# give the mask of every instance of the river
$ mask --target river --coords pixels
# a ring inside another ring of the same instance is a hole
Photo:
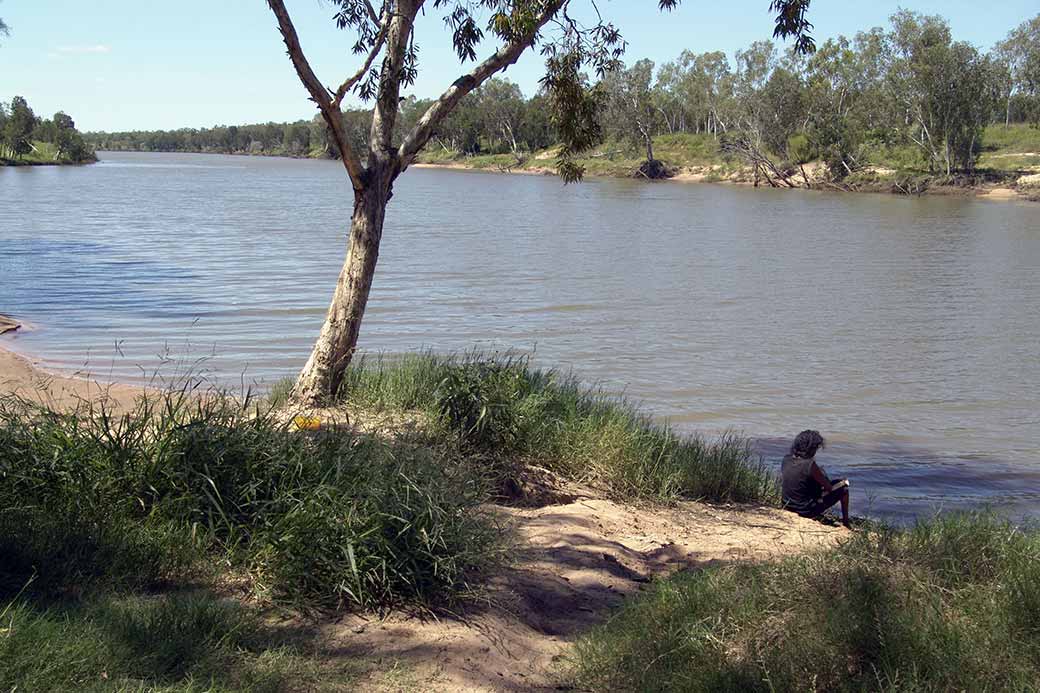
[[[399,180],[389,209],[381,257],[360,344],[367,351],[398,353],[424,347],[445,351],[475,347],[532,352],[535,363],[558,366],[640,403],[681,430],[716,432],[733,428],[753,435],[767,461],[776,462],[794,433],[817,427],[832,443],[818,458],[833,473],[852,477],[854,511],[901,521],[932,511],[992,503],[1017,516],[1040,514],[1040,205],[941,197],[913,198],[600,179],[566,187],[552,177],[413,169]],[[335,162],[205,155],[101,153],[101,163],[86,167],[0,168],[0,308],[34,328],[0,338],[0,346],[43,357],[55,368],[132,381],[194,368],[230,385],[264,383],[296,373],[317,333],[343,257],[351,203],[343,169]]]

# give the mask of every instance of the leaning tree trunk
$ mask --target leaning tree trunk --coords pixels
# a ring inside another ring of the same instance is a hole
[[[350,231],[349,247],[324,324],[310,356],[299,376],[293,391],[293,399],[300,404],[317,406],[328,403],[338,392],[344,375],[356,348],[360,327],[367,303],[377,262],[386,206],[389,196],[389,185],[370,184],[356,196]]]

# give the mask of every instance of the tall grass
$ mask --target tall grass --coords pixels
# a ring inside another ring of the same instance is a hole
[[[747,439],[731,434],[709,441],[697,436],[681,436],[621,399],[582,385],[572,376],[532,367],[525,357],[472,352],[443,356],[425,352],[396,357],[359,358],[347,373],[341,397],[361,407],[423,412],[437,434],[458,442],[463,450],[478,454],[487,462],[505,467],[520,462],[534,463],[571,478],[603,483],[614,496],[626,499],[646,498],[669,500],[682,497],[702,500],[776,503],[777,480],[752,453]]]
[[[216,571],[239,573],[258,594],[285,603],[323,607],[371,608],[405,604],[427,606],[457,597],[473,574],[496,554],[497,529],[479,507],[488,495],[482,475],[433,449],[400,446],[374,437],[333,431],[315,435],[292,431],[262,411],[216,394],[199,398],[177,391],[149,395],[132,411],[116,418],[102,404],[88,403],[75,412],[58,412],[13,398],[0,399],[0,596],[17,591],[31,579],[34,593],[54,597],[72,596],[93,586],[142,590],[209,577]]]
[[[576,650],[576,678],[580,684],[596,690],[655,691],[1034,691],[1040,679],[1040,532],[1021,530],[989,514],[945,515],[906,531],[873,528],[859,533],[841,548],[773,564],[728,566],[678,575],[657,586],[652,593],[623,607],[611,621],[582,639]]]

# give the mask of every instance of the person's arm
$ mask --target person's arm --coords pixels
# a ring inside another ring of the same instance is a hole
[[[833,489],[832,483],[828,477],[823,472],[814,460],[811,465],[811,473],[813,477],[820,485],[825,493],[830,493]]]

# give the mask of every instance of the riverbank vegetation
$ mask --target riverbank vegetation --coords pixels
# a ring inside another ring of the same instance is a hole
[[[436,611],[459,607],[480,596],[480,582],[504,562],[509,536],[487,509],[488,502],[524,502],[522,468],[536,462],[568,477],[601,483],[614,496],[651,501],[693,496],[721,500],[775,501],[775,480],[750,456],[746,441],[732,436],[716,442],[679,438],[632,409],[556,374],[529,369],[524,360],[424,355],[355,363],[342,392],[347,413],[389,412],[418,424],[365,433],[363,427],[324,427],[318,431],[297,430],[290,411],[277,411],[270,402],[185,389],[147,394],[130,410],[117,415],[100,400],[64,412],[7,395],[0,402],[0,604],[5,630],[0,642],[0,684],[9,689],[81,687],[92,690],[162,687],[166,690],[282,690],[330,674],[349,681],[349,667],[330,672],[320,653],[320,639],[306,627],[272,626],[277,612],[307,614],[349,611]]]
[[[941,516],[902,532],[877,526],[863,529],[836,550],[795,557],[777,564],[735,565],[679,574],[657,585],[650,593],[625,605],[609,622],[585,636],[575,650],[576,679],[588,690],[691,691],[867,691],[1034,690],[1040,674],[1040,532],[1018,528],[989,514]]]
[[[99,401],[60,411],[8,395],[0,400],[0,685],[8,689],[221,691],[348,690],[379,665],[327,641],[319,624],[346,611],[456,613],[482,601],[484,583],[509,563],[512,539],[492,505],[570,503],[551,494],[552,479],[575,482],[620,500],[652,505],[686,498],[776,505],[776,480],[736,435],[713,441],[678,436],[625,403],[557,372],[534,369],[524,359],[473,353],[448,356],[422,354],[354,360],[333,409],[310,411],[285,408],[288,382],[259,400],[185,388],[149,394],[119,415]],[[883,690],[1026,689],[1040,671],[1040,538],[989,515],[946,516],[904,531],[869,524],[837,548],[793,557],[780,563],[714,565],[670,577],[580,638],[565,679],[588,690]],[[301,430],[296,414],[319,418],[318,430]]]
[[[72,118],[60,110],[50,119],[38,117],[23,97],[15,95],[9,104],[0,103],[0,165],[17,165],[83,163],[97,161],[94,152],[77,129]]]
[[[665,176],[691,168],[710,181],[737,177],[777,185],[802,184],[808,180],[849,187],[876,184],[921,186],[923,182],[965,184],[981,181],[1012,183],[1036,173],[1040,156],[1040,17],[1024,22],[988,53],[955,40],[945,19],[902,11],[893,16],[889,26],[826,41],[809,57],[791,51],[781,54],[772,42],[758,41],[731,58],[720,52],[686,53],[660,67],[645,59],[605,76],[593,89],[599,104],[601,144],[580,157],[579,162],[591,174]],[[436,130],[420,161],[499,170],[551,170],[557,135],[544,93],[525,99],[516,84],[493,79],[466,96]],[[190,151],[337,156],[322,122],[314,121],[167,132],[93,133],[88,139],[99,148],[156,151]],[[357,147],[366,146],[365,111],[346,111],[343,116],[346,131]],[[413,98],[403,102],[398,128],[405,133],[431,103]],[[651,160],[661,164],[644,169]]]

